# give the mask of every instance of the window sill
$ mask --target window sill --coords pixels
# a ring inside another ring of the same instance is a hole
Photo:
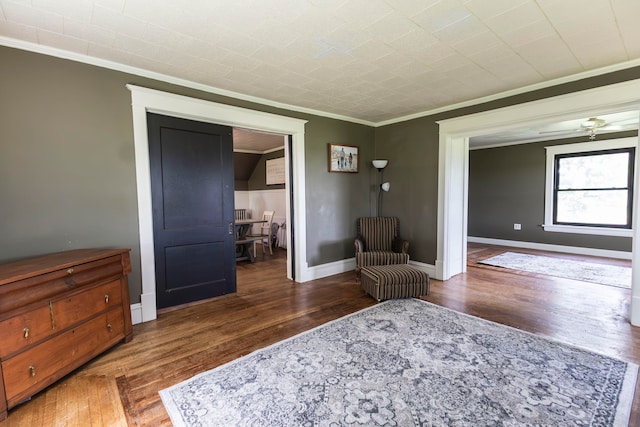
[[[629,229],[608,228],[596,227],[573,226],[561,225],[542,225],[544,230],[550,232],[570,233],[579,234],[602,235],[618,237],[633,237],[633,231]]]

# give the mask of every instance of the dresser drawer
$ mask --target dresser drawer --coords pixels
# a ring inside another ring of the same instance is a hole
[[[95,314],[109,309],[115,307],[122,307],[121,283],[119,279],[105,284],[70,296],[54,302],[53,305],[54,321],[58,330],[64,329]]]
[[[63,298],[44,303],[39,307],[22,314],[0,322],[0,330],[2,334],[0,349],[0,360],[10,355],[65,329],[94,315],[114,307],[122,306],[121,283],[119,279],[105,284],[91,288],[83,292],[77,292]]]
[[[119,341],[124,337],[124,319],[122,308],[119,307],[96,317],[76,327],[70,329],[28,350],[2,362],[2,369],[8,406],[12,407],[68,373]]]
[[[58,295],[79,289],[85,286],[116,279],[122,277],[124,268],[123,261],[123,256],[112,256],[106,258],[67,267],[10,283],[0,287],[0,315],[5,312],[29,305],[35,302],[54,298]],[[128,253],[126,257],[128,263]]]
[[[87,248],[49,254],[0,265],[0,420],[4,420],[9,410],[116,344],[120,341],[128,342],[133,338],[127,274],[131,272],[129,249],[105,248]]]

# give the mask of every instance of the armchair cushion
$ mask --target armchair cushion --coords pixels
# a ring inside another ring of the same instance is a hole
[[[356,265],[359,267],[397,264],[407,264],[409,260],[409,255],[405,253],[397,253],[389,251],[372,251],[368,252],[362,252],[356,253]]]

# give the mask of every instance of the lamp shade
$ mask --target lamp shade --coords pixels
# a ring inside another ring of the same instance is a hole
[[[383,169],[388,164],[388,160],[373,160],[372,162],[373,166],[379,170]]]
[[[390,189],[390,182],[383,182],[380,187],[382,191],[388,192]]]

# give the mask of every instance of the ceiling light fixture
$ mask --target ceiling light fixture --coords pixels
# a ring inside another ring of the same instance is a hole
[[[580,126],[589,133],[589,140],[595,140],[597,131],[598,129],[603,127],[606,125],[606,121],[604,119],[596,118],[590,118],[586,121],[580,124]]]

